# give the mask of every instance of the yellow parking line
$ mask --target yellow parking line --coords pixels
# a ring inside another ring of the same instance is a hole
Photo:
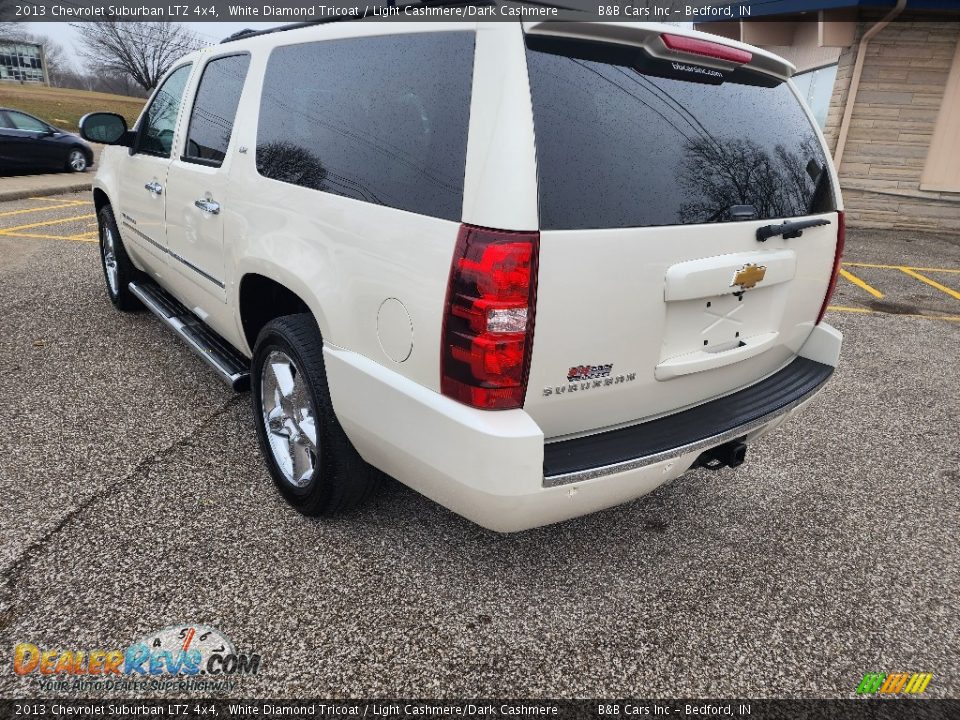
[[[22,214],[33,213],[48,210],[65,208],[89,204],[83,201],[74,201],[70,204],[65,204],[51,205],[39,207],[29,208],[11,211],[0,212],[0,217],[4,217]]]
[[[906,274],[928,285],[945,293],[958,300],[960,300],[960,293],[937,282],[907,267],[901,267],[900,270]]]
[[[843,261],[842,266],[874,268],[883,269],[901,270],[905,266],[899,266],[879,264],[854,262],[849,262]],[[906,266],[910,269],[918,271],[931,272],[960,273],[960,269],[954,268],[918,267]]]
[[[873,310],[867,308],[863,308],[844,306],[836,306],[832,305],[827,307],[828,311],[850,312],[855,313],[863,313],[870,314],[874,312]]]
[[[86,214],[82,215],[28,224],[6,228],[0,228],[0,234],[9,234],[21,230],[25,230],[37,227],[54,225],[79,220],[89,219],[95,217],[95,214]]]
[[[839,271],[840,275],[850,282],[864,290],[878,299],[882,299],[884,295],[873,287],[855,275],[841,268]]]
[[[17,233],[0,233],[0,237],[28,238],[35,239],[71,240],[71,236],[59,236],[33,233],[15,232]]]
[[[87,242],[99,242],[99,233],[95,231],[92,235],[89,233],[81,233],[76,235],[64,236],[24,232],[14,232],[10,233],[4,232],[0,232],[0,237],[26,238],[33,239],[60,240]]]
[[[54,202],[64,204],[79,203],[83,203],[94,204],[89,200],[63,200],[47,196],[33,196],[26,199],[47,202]]]
[[[828,311],[844,312],[866,314],[880,314],[898,317],[903,317],[933,320],[941,320],[951,322],[960,322],[960,315],[928,315],[908,313],[890,313],[863,308],[844,306],[828,306]]]

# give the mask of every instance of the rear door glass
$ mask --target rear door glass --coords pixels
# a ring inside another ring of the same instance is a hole
[[[46,132],[48,129],[46,125],[37,119],[19,112],[9,111],[8,114],[13,127],[20,130],[35,132]]]
[[[184,159],[219,167],[223,161],[230,141],[234,122],[250,59],[246,53],[213,59],[209,62],[204,70],[197,92],[188,130]]]
[[[788,218],[836,210],[826,157],[804,109],[788,85],[743,68],[726,74],[686,63],[673,63],[653,58],[640,49],[627,46],[529,36],[526,44],[535,123],[541,229],[575,229],[654,226],[732,221],[731,207],[751,204],[758,219]]]

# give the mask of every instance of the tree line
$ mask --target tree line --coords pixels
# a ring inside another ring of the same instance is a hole
[[[3,39],[39,43],[43,45],[48,77],[51,85],[57,87],[98,91],[145,98],[178,58],[207,44],[196,34],[182,24],[171,22],[127,22],[103,21],[70,24],[78,35],[78,54],[84,65],[79,68],[62,44],[43,34],[29,31],[25,23],[5,23],[2,32]]]

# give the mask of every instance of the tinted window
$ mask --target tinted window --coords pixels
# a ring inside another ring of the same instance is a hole
[[[540,39],[528,38],[528,59],[536,132],[541,227],[547,229],[629,227],[729,221],[732,205],[753,205],[760,219],[801,216],[835,209],[825,155],[805,112],[788,85],[744,69],[723,73],[683,63],[663,62],[626,46]]]
[[[14,111],[7,112],[12,127],[16,129],[37,132],[48,132],[48,126],[40,120],[26,114]]]
[[[169,75],[155,95],[141,122],[141,131],[137,148],[139,152],[163,156],[169,156],[172,147],[175,128],[185,86],[189,77],[190,65],[185,65]]]
[[[474,33],[442,32],[327,41],[275,48],[269,59],[261,102],[256,156],[258,171],[266,177],[352,198],[457,221],[461,215],[473,58]]]
[[[184,158],[197,159],[218,166],[222,163],[231,137],[233,125],[249,62],[249,55],[235,55],[210,61],[205,68],[197,91],[188,131]]]

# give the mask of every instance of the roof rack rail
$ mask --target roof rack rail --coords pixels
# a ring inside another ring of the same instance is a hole
[[[468,6],[472,5],[485,6],[495,5],[497,0],[426,0],[398,5],[395,0],[387,0],[386,4],[381,6],[367,6],[363,12],[354,14],[333,16],[326,18],[282,25],[277,27],[257,31],[249,29],[241,30],[222,40],[220,44],[253,37],[261,36],[318,25],[362,19],[373,15],[374,11],[389,8],[396,8],[400,10],[407,8],[431,6]]]
[[[250,35],[256,35],[258,31],[248,28],[244,28],[236,32],[221,40],[221,44],[237,40]]]

